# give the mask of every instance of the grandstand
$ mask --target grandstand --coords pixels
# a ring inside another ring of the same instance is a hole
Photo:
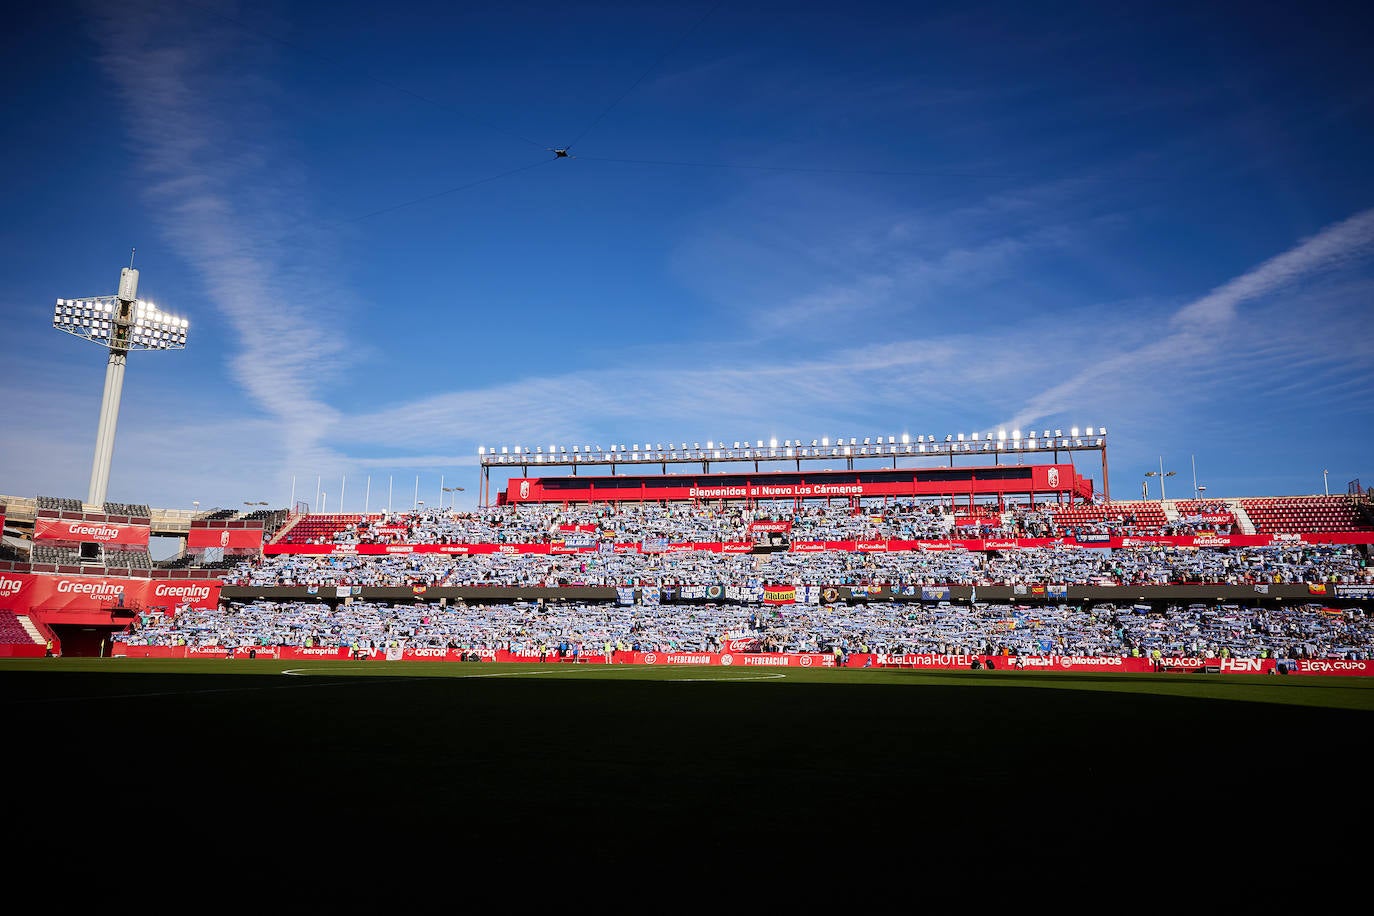
[[[1158,502],[1139,501],[1106,504],[1048,505],[1044,508],[1050,515],[1057,531],[1061,533],[1072,529],[1087,528],[1095,530],[1114,530],[1126,533],[1161,533],[1169,523],[1169,518],[1162,504]]]
[[[75,512],[82,512],[84,508],[81,500],[73,498],[45,496],[40,495],[35,498],[38,509],[45,510]]]
[[[0,645],[19,645],[29,647],[46,647],[46,637],[32,622],[28,617],[19,615],[9,611],[0,610]]]
[[[1238,504],[1233,507],[1229,502],[1220,500],[1178,500],[1173,503],[1173,519],[1176,523],[1189,524],[1201,527],[1210,527],[1216,529],[1238,527],[1239,519],[1244,513]]]
[[[1240,500],[1240,506],[1252,523],[1257,534],[1273,535],[1277,534],[1296,535],[1317,531],[1374,531],[1374,520],[1370,517],[1367,499],[1363,501],[1347,496],[1312,496],[1304,497],[1250,498]]]
[[[284,509],[261,509],[241,514],[239,518],[244,521],[261,523],[265,539],[270,540],[288,523],[295,520],[291,513]]]
[[[154,568],[150,553],[145,549],[131,549],[129,550],[106,550],[103,557],[106,570],[124,569],[129,570]]]
[[[41,544],[35,543],[30,550],[30,561],[35,564],[42,564],[62,566],[80,566],[83,560],[77,549],[49,544]]]
[[[332,543],[336,536],[350,527],[366,521],[362,515],[301,515],[296,517],[275,537],[273,542],[287,544],[313,544]]]
[[[404,611],[406,651],[535,653],[537,649],[530,609],[564,607],[560,626],[596,651],[613,643],[635,651],[688,649],[718,657],[733,645],[803,655],[881,646],[884,654],[968,649],[1121,654],[1140,649],[1122,634],[1084,641],[1088,621],[1142,610],[1203,632],[1214,623],[1197,615],[1228,607],[1220,633],[1251,626],[1265,638],[1203,640],[1210,651],[1302,655],[1327,651],[1374,659],[1364,612],[1374,593],[1374,515],[1365,496],[1113,501],[1103,492],[1056,453],[1076,440],[1037,441],[1039,463],[1002,465],[995,443],[980,440],[972,454],[991,453],[993,464],[939,467],[882,467],[809,470],[798,454],[793,471],[768,471],[743,447],[706,458],[691,449],[578,453],[571,475],[511,476],[499,494],[488,490],[493,465],[526,475],[539,456],[486,454],[479,508],[319,514],[283,509],[184,511],[109,501],[97,512],[62,498],[8,499],[9,550],[0,559],[0,582],[12,581],[6,611],[24,610],[74,654],[90,654],[93,640],[75,635],[76,628],[150,650],[188,652],[205,642],[269,638],[245,628],[256,605],[286,619],[312,608],[337,624],[355,607],[376,612],[345,637],[339,626],[311,623],[313,645],[344,649],[398,641],[397,618]],[[656,641],[639,632],[602,633],[584,622],[620,615],[619,607],[666,616]],[[154,630],[177,620],[204,619],[195,637],[178,645],[155,645]],[[182,550],[155,563],[147,548],[151,536],[183,538]],[[662,473],[585,474],[593,465],[658,464]],[[1049,644],[1011,631],[1034,620],[1036,628],[1066,621]],[[759,627],[760,613],[809,620],[807,625]],[[1167,622],[1162,645],[1174,653],[1192,646]],[[879,641],[875,615],[903,623]],[[301,634],[273,633],[277,648],[295,645]],[[675,624],[690,621],[720,632],[678,632]],[[949,458],[961,443],[931,445]],[[672,463],[694,465],[690,473],[666,473]],[[1319,640],[1294,640],[1298,632],[1327,634]]]
[[[151,516],[152,512],[150,507],[145,504],[136,504],[109,502],[103,503],[103,511],[108,515],[148,520]]]

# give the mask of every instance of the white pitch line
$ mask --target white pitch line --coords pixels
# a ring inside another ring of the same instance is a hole
[[[504,677],[527,677],[558,673],[560,669],[555,668],[541,671],[523,671],[460,675],[445,675],[444,678],[453,679],[493,678]],[[322,669],[284,669],[281,674],[291,676],[310,676],[317,672],[322,672],[342,677],[339,672]],[[428,676],[402,675],[400,678],[414,680],[432,680]]]
[[[771,679],[784,679],[788,675],[781,673],[775,673],[755,676],[741,677],[695,678],[671,678],[666,680],[677,682],[706,682],[729,681],[749,681]]]
[[[527,671],[505,672],[485,674],[480,674],[458,675],[457,679],[489,678],[508,677],[527,677],[558,673],[559,669],[553,669],[542,671]]]

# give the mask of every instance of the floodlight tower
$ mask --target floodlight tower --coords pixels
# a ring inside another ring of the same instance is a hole
[[[130,266],[122,269],[117,295],[57,300],[53,320],[54,328],[107,347],[108,360],[87,503],[101,506],[105,502],[116,427],[128,352],[135,350],[162,350],[185,349],[188,321],[158,310],[151,302],[137,299],[138,271],[132,267],[132,257]]]

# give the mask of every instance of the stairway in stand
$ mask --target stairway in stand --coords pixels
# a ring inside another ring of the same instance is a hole
[[[28,633],[35,643],[45,643],[46,641],[44,637],[37,627],[27,615],[20,615],[16,617],[24,630]]]
[[[1236,521],[1239,533],[1246,535],[1253,535],[1257,533],[1256,528],[1253,521],[1245,511],[1240,499],[1227,499],[1226,504]]]
[[[273,544],[280,543],[298,523],[304,520],[307,516],[304,513],[293,517],[274,534],[269,542]]]

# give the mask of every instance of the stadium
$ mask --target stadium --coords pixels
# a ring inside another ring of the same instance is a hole
[[[895,881],[1013,905],[1042,888],[1112,909],[1302,887],[1302,903],[1355,883],[1374,698],[1374,497],[1368,488],[1374,226],[1367,12],[1190,3],[1186,9],[868,4],[163,4],[25,6],[12,23],[4,430],[0,456],[0,711],[11,739],[6,802],[19,862],[59,874],[58,898],[249,891],[270,901],[384,889],[405,902],[505,891],[609,890],[677,894],[682,867],[731,883],[786,880],[864,906]]]
[[[807,831],[752,829],[754,809],[828,829],[843,823],[846,848],[882,857],[902,848],[885,816],[939,824],[946,838],[998,824],[1034,829],[1039,851],[1078,849],[1082,834],[1073,818],[1045,827],[1035,815],[1051,812],[1161,811],[1268,808],[1277,789],[1359,766],[1373,700],[1374,502],[1355,480],[1344,495],[1206,498],[1167,499],[1161,462],[1158,500],[1111,497],[1108,430],[1103,426],[809,439],[478,447],[475,508],[421,502],[371,512],[369,477],[362,513],[326,512],[322,494],[201,511],[105,500],[126,351],[184,346],[184,327],[135,305],[136,274],[127,269],[117,304],[59,300],[53,325],[108,347],[106,387],[88,496],[0,496],[0,708],[24,744],[24,766],[59,791],[19,793],[11,809],[35,843],[51,844],[89,809],[141,813],[148,786],[185,811],[214,795],[213,816],[323,797],[304,817],[308,829],[348,830],[375,810],[414,835],[431,835],[436,817],[481,825],[460,843],[470,862],[529,845],[531,824],[569,823],[575,842],[549,848],[556,860],[627,861],[667,850],[726,868],[742,859],[791,865],[828,848]],[[242,840],[199,820],[186,848],[235,855]],[[1127,842],[1164,842],[1169,820],[1124,833]],[[309,859],[331,869],[335,849],[323,843]]]
[[[4,498],[6,542],[0,585],[7,656],[173,658],[373,659],[391,661],[884,668],[1013,667],[1142,672],[1374,673],[1374,631],[1365,622],[1374,587],[1374,508],[1368,495],[1119,501],[1110,499],[1106,428],[1011,433],[796,441],[612,445],[480,450],[477,510],[425,508],[331,515],[296,506],[191,512],[57,497]],[[174,556],[154,563],[147,549],[153,537],[180,539]],[[1101,481],[1081,473],[1075,458],[1087,453]]]
[[[108,800],[92,772],[138,772],[182,798],[217,793],[252,811],[296,797],[357,800],[396,827],[427,833],[443,817],[475,826],[460,844],[474,862],[530,845],[535,824],[565,823],[576,841],[551,853],[561,862],[641,861],[671,849],[699,863],[796,863],[832,847],[817,836],[842,823],[845,847],[869,856],[901,856],[890,820],[935,825],[946,839],[998,829],[1035,835],[1038,855],[1080,850],[1084,816],[1116,824],[1115,852],[1198,842],[1213,865],[1262,841],[1256,832],[1218,851],[1199,830],[1173,830],[1173,811],[1268,811],[1290,786],[1326,780],[1363,760],[1374,668],[1369,549],[1374,533],[1369,495],[1112,501],[1075,468],[1073,449],[1096,451],[1106,475],[1106,435],[1095,430],[1007,455],[977,439],[886,444],[876,462],[861,440],[789,456],[791,470],[766,470],[774,445],[583,452],[481,454],[482,506],[326,515],[304,505],[190,511],[49,497],[7,498],[0,588],[5,630],[0,669],[11,727],[44,738],[26,743],[25,764],[65,792],[21,797],[16,816],[57,826]],[[353,804],[306,805],[309,829],[354,830],[365,815]],[[196,848],[235,854],[220,805],[191,828]],[[184,546],[167,560],[150,559],[149,538],[177,536]],[[329,845],[313,847],[308,861],[330,862]],[[955,854],[957,875],[982,868]],[[758,829],[801,820],[810,830]]]

